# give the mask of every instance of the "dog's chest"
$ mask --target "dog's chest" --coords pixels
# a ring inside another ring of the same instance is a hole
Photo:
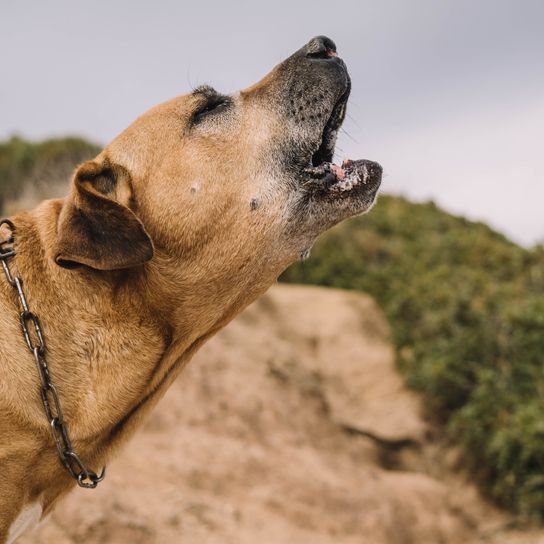
[[[40,520],[42,512],[42,508],[40,504],[34,502],[33,504],[27,505],[12,524],[8,532],[7,544],[12,544],[20,536],[25,532],[37,525]]]

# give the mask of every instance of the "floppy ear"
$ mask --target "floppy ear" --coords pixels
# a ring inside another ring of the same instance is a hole
[[[54,258],[56,263],[67,268],[83,265],[99,270],[116,270],[140,265],[153,257],[153,244],[142,223],[130,208],[133,203],[132,186],[128,170],[118,165],[113,165],[108,162],[88,161],[77,169],[72,182],[71,191],[64,204],[59,217],[56,245],[54,249]]]

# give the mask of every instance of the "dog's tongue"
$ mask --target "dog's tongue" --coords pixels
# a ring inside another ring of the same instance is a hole
[[[347,175],[345,169],[349,169],[353,164],[353,161],[349,159],[345,159],[342,163],[342,167],[332,163],[331,162],[330,169],[335,175],[339,180],[343,180],[346,176]]]
[[[342,167],[332,163],[330,166],[330,170],[334,173],[337,178],[341,180],[345,178],[345,171]],[[345,160],[342,166],[344,166],[344,165],[346,161]]]
[[[355,163],[351,160],[347,159],[343,161],[341,166],[338,165],[331,162],[326,162],[314,167],[311,166],[304,171],[317,179],[322,179],[331,174],[336,180],[341,181],[350,175],[350,171]]]

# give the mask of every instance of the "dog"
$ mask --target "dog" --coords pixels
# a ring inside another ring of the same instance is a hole
[[[342,220],[368,211],[374,204],[381,181],[382,166],[366,159],[332,164],[336,135],[343,121],[351,86],[350,76],[331,39],[319,35],[250,87],[227,97],[207,85],[159,105],[142,115],[92,160],[76,168],[67,198],[45,201],[32,211],[16,214],[2,230],[4,245],[13,234],[15,255],[4,260],[21,279],[29,309],[40,318],[50,379],[60,400],[64,422],[80,464],[80,483],[98,484],[100,467],[126,442],[201,345],[267,289],[288,265],[307,255],[317,236]],[[40,394],[40,375],[22,333],[17,291],[0,276],[0,544],[11,543],[32,524],[44,518],[77,483],[58,457],[67,453],[56,449]]]

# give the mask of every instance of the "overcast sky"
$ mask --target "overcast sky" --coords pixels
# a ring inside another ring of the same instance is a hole
[[[345,131],[339,141],[337,157],[368,158],[380,161],[385,168],[384,190],[420,200],[431,198],[450,211],[486,221],[515,240],[528,245],[544,239],[544,0],[288,0],[259,1],[87,0],[0,0],[0,139],[16,133],[33,139],[76,133],[105,144],[148,107],[206,82],[227,93],[249,85],[315,35],[325,34],[334,39],[352,74],[353,89]]]

